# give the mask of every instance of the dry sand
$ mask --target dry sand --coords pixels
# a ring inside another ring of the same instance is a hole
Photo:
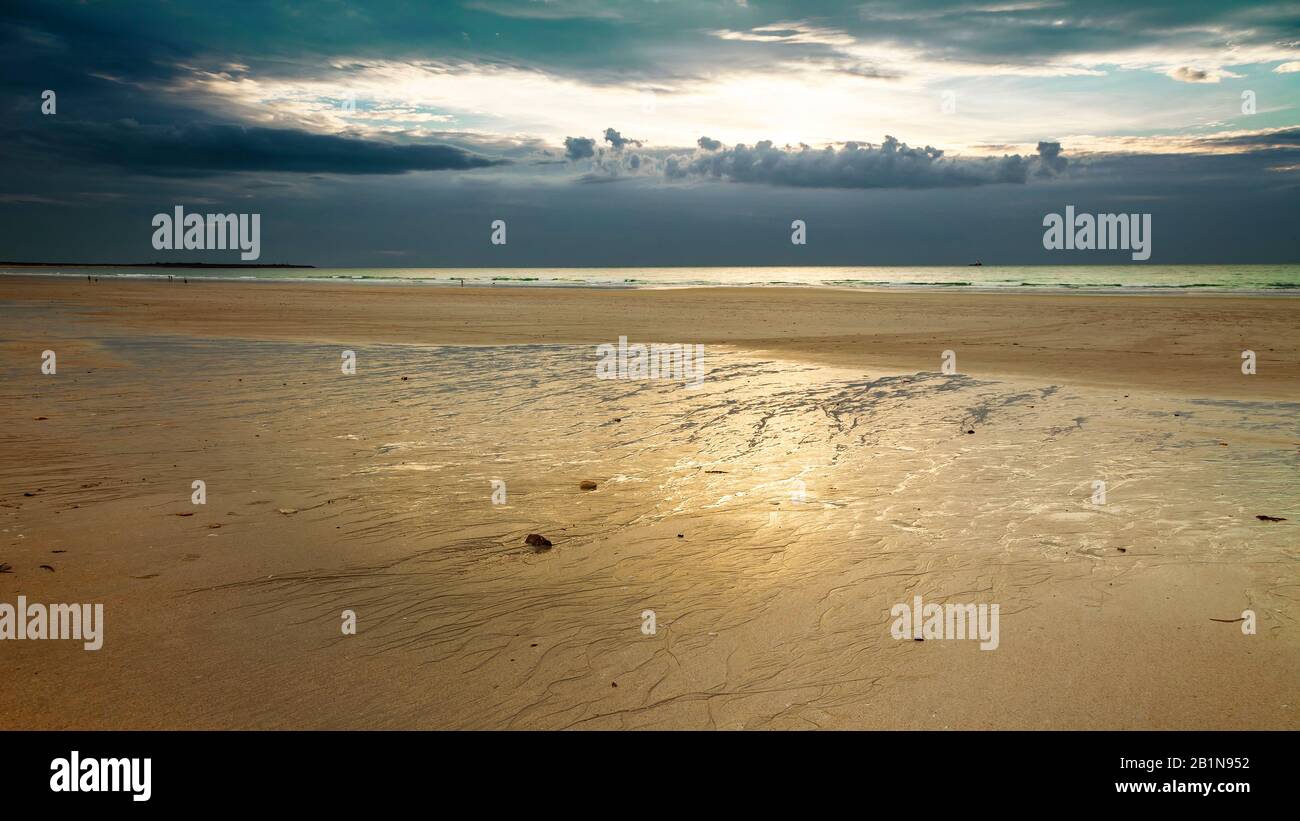
[[[5,367],[0,526],[0,601],[104,602],[105,647],[89,653],[78,642],[0,641],[0,727],[979,728],[1296,728],[1300,665],[1297,460],[1300,453],[1300,302],[1292,298],[1043,295],[769,289],[600,290],[204,282],[176,283],[0,278],[0,343]],[[705,344],[709,375],[698,391],[673,381],[597,381],[594,345],[619,338]],[[931,602],[1000,604],[1000,647],[982,652],[974,641],[894,641],[889,609],[918,595]],[[555,547],[536,554],[522,544],[527,533],[544,533]],[[958,376],[938,374],[942,350],[956,350]],[[1230,621],[1248,608],[1258,615],[1255,636]],[[1257,351],[1258,374],[1241,374],[1241,350]],[[357,375],[340,373],[341,350],[357,352]],[[58,374],[39,373],[44,349],[57,351]],[[192,480],[207,482],[207,505],[190,504]],[[341,611],[357,613],[357,635],[341,635]],[[492,479],[506,482],[507,504],[492,505]],[[1107,504],[1092,505],[1093,480],[1107,482]],[[643,611],[655,611],[658,632],[643,635]]]

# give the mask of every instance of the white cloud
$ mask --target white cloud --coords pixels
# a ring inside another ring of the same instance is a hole
[[[855,38],[840,29],[814,26],[802,21],[776,23],[752,28],[747,31],[719,30],[710,33],[719,39],[767,43],[810,44],[837,46],[852,46],[857,42]]]
[[[1074,134],[1168,133],[1224,117],[1212,101],[1175,94],[1157,97],[1117,95],[1115,73],[1123,71],[1204,72],[1175,79],[1209,82],[1236,75],[1221,65],[1276,61],[1279,47],[1192,50],[1156,45],[1124,51],[1075,54],[1066,62],[985,64],[943,59],[896,42],[846,44],[846,33],[797,21],[758,28],[744,34],[790,42],[833,44],[819,57],[793,48],[790,59],[775,59],[760,68],[721,68],[709,75],[658,83],[652,105],[647,105],[647,86],[631,82],[621,86],[500,64],[337,58],[322,75],[297,77],[263,76],[254,71],[191,67],[168,91],[207,97],[234,120],[274,127],[297,127],[317,132],[436,138],[452,129],[468,141],[515,145],[515,154],[540,141],[559,153],[565,136],[599,137],[610,126],[644,140],[648,150],[693,146],[702,132],[728,146],[769,138],[777,145],[822,145],[896,134],[900,139],[932,143],[954,153],[981,154],[986,144],[1030,144]],[[1076,85],[1064,92],[1050,80],[1057,76],[1105,77],[1096,87]],[[955,112],[941,111],[941,92],[954,90]],[[352,112],[342,104],[351,94],[358,103]]]
[[[1201,69],[1189,66],[1179,66],[1166,71],[1167,76],[1180,82],[1191,83],[1218,83],[1225,78],[1239,78],[1243,76],[1221,69],[1214,68],[1206,69]]]

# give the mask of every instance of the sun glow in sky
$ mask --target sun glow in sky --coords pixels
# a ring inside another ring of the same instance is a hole
[[[307,75],[258,74],[245,66],[188,70],[173,77],[169,92],[210,94],[248,122],[283,123],[324,131],[426,137],[457,130],[497,140],[531,139],[555,146],[573,134],[597,135],[611,125],[653,147],[691,147],[701,135],[731,144],[768,139],[779,145],[878,141],[888,133],[969,153],[996,153],[1003,147],[1020,148],[1045,138],[1072,138],[1076,150],[1088,150],[1092,137],[1183,135],[1212,129],[1238,131],[1261,125],[1259,115],[1277,114],[1294,121],[1295,81],[1276,69],[1295,49],[1281,46],[1198,48],[1185,53],[1155,45],[1122,51],[1084,53],[1031,63],[943,60],[887,42],[870,43],[794,21],[776,29],[783,32],[815,32],[806,37],[714,32],[718,38],[777,49],[770,65],[711,66],[705,76],[590,81],[579,76],[493,62],[371,59],[344,56]],[[1278,91],[1249,118],[1241,110],[1239,75],[1229,66],[1258,65],[1251,86]],[[811,42],[830,50],[831,57],[781,59],[781,47],[805,47]],[[1205,79],[1194,83],[1169,76],[1184,68],[1179,56],[1201,66]],[[1160,143],[1148,140],[1146,150],[1159,150]]]

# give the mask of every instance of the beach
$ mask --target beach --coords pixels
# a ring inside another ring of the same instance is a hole
[[[0,642],[0,728],[447,728],[1296,729],[1299,671],[1300,299],[1288,296],[977,293],[816,288],[595,289],[0,277],[5,419],[0,511],[0,601],[102,603],[102,647],[55,640]],[[994,650],[968,639],[895,637],[892,610],[923,601],[999,605],[1001,634]],[[619,343],[703,345],[704,379],[598,379],[596,347]],[[42,373],[43,352],[57,354],[57,372]]]

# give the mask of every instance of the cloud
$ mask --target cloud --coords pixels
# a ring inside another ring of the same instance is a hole
[[[1068,164],[1068,160],[1061,154],[1061,146],[1059,142],[1048,142],[1040,141],[1037,145],[1038,159],[1042,166],[1039,171],[1040,176],[1051,176],[1062,173]]]
[[[1010,15],[1023,12],[1033,12],[1066,6],[1065,0],[1043,0],[1027,2],[1011,2],[980,4],[976,3],[958,3],[946,8],[909,8],[905,5],[875,1],[864,4],[859,11],[861,19],[880,22],[901,21],[936,21],[944,18],[980,15]]]
[[[789,4],[622,4],[615,22],[597,0],[482,0],[448,5],[443,15],[400,3],[378,17],[331,5],[305,17],[276,0],[248,0],[253,26],[227,37],[221,10],[195,0],[173,0],[141,19],[111,5],[27,5],[0,26],[0,120],[0,177],[65,160],[83,175],[86,161],[99,163],[105,189],[127,184],[131,172],[191,177],[231,170],[397,174],[407,170],[477,168],[513,160],[513,179],[547,184],[587,173],[623,178],[664,176],[669,158],[682,177],[836,187],[968,185],[1067,174],[1080,179],[1094,173],[1093,151],[1218,153],[1279,150],[1198,140],[1211,127],[1187,121],[1199,88],[1249,64],[1251,76],[1300,70],[1297,30],[1284,5],[1245,7],[1181,2],[1118,3],[1097,14],[1092,0],[878,0],[820,4],[809,18]],[[871,123],[871,134],[920,134],[948,151],[895,147],[892,158],[875,156],[886,147],[841,142]],[[58,88],[59,116],[44,119],[32,102],[32,89]],[[604,128],[593,138],[564,136],[598,122],[618,122],[638,139]],[[959,117],[941,113],[936,94],[953,88],[963,101]],[[1153,72],[1164,85],[1128,85],[1133,71]],[[1046,133],[1069,145],[1071,164],[1051,142],[1032,147]],[[1063,84],[1021,77],[1091,76]],[[291,184],[304,190],[317,183],[301,173]],[[644,95],[653,88],[659,108],[647,112]],[[790,149],[753,146],[760,135]],[[149,125],[111,125],[124,115]],[[355,94],[356,110],[340,105]],[[990,75],[1009,80],[976,84]],[[39,180],[24,193],[41,194]]]
[[[565,156],[571,160],[578,160],[594,156],[595,150],[595,140],[583,137],[566,137],[564,141],[565,149]]]
[[[886,69],[869,62],[857,61],[846,61],[830,60],[819,65],[812,61],[806,61],[805,64],[852,77],[868,79],[881,79],[892,80],[899,79],[902,75],[899,71]]]
[[[618,19],[622,16],[618,11],[598,2],[558,2],[550,0],[540,3],[528,3],[520,5],[484,0],[474,0],[463,5],[467,8],[509,18],[544,20],[595,19]]]
[[[1180,66],[1171,69],[1167,72],[1168,76],[1181,82],[1190,83],[1219,83],[1224,77],[1233,78],[1241,76],[1222,69],[1199,69],[1188,66]]]
[[[943,151],[932,146],[912,147],[888,135],[880,146],[849,141],[838,148],[815,149],[807,145],[779,148],[766,141],[708,153],[696,152],[693,156],[671,155],[664,161],[664,175],[669,179],[703,178],[745,183],[762,183],[779,186],[819,188],[918,188],[961,187],[1001,183],[1023,183],[1034,176],[1053,176],[1063,171],[1067,163],[1059,143],[1039,142],[1037,156],[1008,155],[982,158],[946,158]]]
[[[755,27],[745,31],[723,29],[710,32],[715,37],[725,40],[767,43],[803,44],[833,46],[850,46],[855,44],[855,38],[844,31],[833,28],[813,25],[805,21],[784,21]]]
[[[1253,77],[1300,57],[1284,6],[1245,11],[1215,4],[1116,3],[1102,15],[1080,0],[874,0],[864,15],[861,2],[821,3],[803,19],[792,4],[755,3],[747,12],[725,4],[619,4],[620,21],[590,15],[606,5],[592,0],[483,0],[475,6],[446,4],[445,14],[431,15],[416,5],[397,4],[378,16],[355,13],[347,4],[327,6],[306,17],[273,0],[247,0],[255,26],[232,37],[221,36],[222,14],[197,0],[172,0],[141,20],[106,4],[67,5],[28,4],[0,34],[0,108],[11,116],[0,124],[0,143],[27,105],[31,88],[54,88],[78,118],[108,122],[126,115],[148,123],[220,122],[374,138],[378,142],[444,143],[483,156],[521,158],[473,142],[525,138],[556,146],[580,123],[618,122],[648,145],[691,146],[703,127],[727,145],[766,136],[778,144],[835,141],[869,123],[873,133],[923,134],[953,150],[979,142],[1028,141],[1044,135],[1174,132],[1190,126],[1184,98],[1145,85],[1120,88],[1130,72],[1177,72],[1207,83],[1224,70],[1254,64]],[[963,101],[960,119],[942,113],[932,98],[946,88],[980,105],[980,118]],[[1059,75],[1095,78],[1066,86],[1026,79]],[[653,88],[659,109],[647,113],[644,95]],[[445,129],[475,136],[450,141],[437,133]],[[976,78],[1012,78],[978,87]],[[355,94],[356,109],[341,105]]]
[[[649,154],[624,150],[629,146],[642,147],[643,141],[624,137],[618,130],[611,127],[604,130],[604,140],[610,144],[610,148],[598,148],[594,139],[582,137],[565,137],[566,156],[571,160],[591,159],[590,170],[579,178],[579,182],[590,183],[611,182],[629,177],[642,176],[657,173],[658,167],[656,159]]]
[[[1254,150],[1289,149],[1300,148],[1300,127],[1274,130],[1242,133],[1230,135],[1210,137],[1201,141],[1204,143],[1225,146],[1244,147]]]
[[[508,164],[506,160],[486,158],[449,145],[401,144],[286,129],[207,124],[164,126],[139,124],[130,119],[108,124],[70,122],[41,132],[22,132],[20,139],[68,160],[90,162],[119,167],[138,174],[201,175],[222,172],[256,171],[302,173],[372,174],[399,174],[412,171],[465,170]]]
[[[620,180],[657,175],[661,172],[658,160],[649,153],[632,151],[602,149],[597,152],[590,172],[579,178],[579,182],[588,183],[611,182]]]
[[[1283,4],[1253,9],[1183,2],[1109,3],[1104,15],[1097,15],[1090,0],[1045,0],[1041,2],[926,2],[922,0],[886,0],[844,5],[837,15],[832,7],[821,7],[815,21],[759,22],[748,28],[711,28],[706,31],[751,59],[761,54],[770,66],[784,68],[793,62],[819,66],[821,71],[895,80],[932,82],[948,78],[987,76],[1105,76],[1112,71],[1156,71],[1183,82],[1215,83],[1236,75],[1227,68],[1295,58],[1296,29]],[[856,9],[857,21],[848,17]]]
[[[611,144],[616,151],[620,151],[627,145],[634,145],[638,147],[642,146],[642,141],[625,138],[614,128],[607,128],[604,133],[604,139]]]

